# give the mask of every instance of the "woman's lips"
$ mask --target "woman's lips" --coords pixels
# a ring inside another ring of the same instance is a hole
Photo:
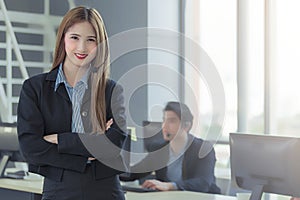
[[[79,59],[85,59],[87,56],[87,54],[83,54],[75,53],[75,56]]]

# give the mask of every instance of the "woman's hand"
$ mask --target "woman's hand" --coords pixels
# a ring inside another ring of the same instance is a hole
[[[45,136],[42,138],[48,142],[55,144],[58,144],[58,139],[57,134],[53,134]]]
[[[106,126],[106,130],[108,130],[111,126],[113,123],[113,119],[111,117],[111,119],[107,121]]]

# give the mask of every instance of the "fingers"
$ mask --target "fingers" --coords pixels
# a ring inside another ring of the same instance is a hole
[[[153,179],[151,180],[146,180],[142,185],[143,188],[148,188],[162,191],[166,191],[175,190],[175,189],[172,183],[170,182],[163,182]]]
[[[146,180],[142,185],[143,188],[148,188],[153,189],[162,190],[162,182],[152,179],[154,180]]]
[[[58,144],[57,134],[53,134],[45,136],[42,138],[48,142],[56,144]]]
[[[147,188],[156,189],[156,187],[155,180],[146,180],[142,185],[143,188]]]
[[[111,119],[107,121],[106,126],[106,130],[108,130],[111,126],[113,123],[113,119],[111,117]]]

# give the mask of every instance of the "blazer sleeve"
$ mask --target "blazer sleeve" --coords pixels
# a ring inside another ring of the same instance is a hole
[[[220,193],[220,189],[216,186],[215,181],[214,171],[216,159],[215,156],[215,152],[213,148],[214,147],[211,147],[211,151],[204,157],[203,158],[199,158],[199,152],[201,145],[197,145],[198,147],[199,148],[194,148],[189,152],[193,154],[193,156],[186,156],[190,158],[185,158],[185,165],[183,171],[186,175],[186,179],[179,181],[177,181],[176,184],[179,190],[186,190],[199,192],[212,193]]]
[[[107,98],[106,102],[107,106],[107,119],[113,119],[113,123],[111,127],[102,134],[88,134],[66,133],[62,133],[58,135],[58,151],[61,153],[80,155],[87,157],[94,157],[98,159],[109,159],[114,158],[119,156],[122,149],[124,141],[127,135],[126,130],[126,122],[124,102],[123,89],[120,85],[116,84],[115,83],[112,87],[110,83],[106,93]]]
[[[43,139],[45,126],[44,128],[44,119],[39,107],[40,100],[38,87],[35,81],[32,85],[31,79],[27,79],[23,84],[19,100],[18,109],[18,132],[20,147],[27,161],[28,162],[35,165],[40,166],[50,165],[51,166],[73,170],[82,172],[85,168],[87,160],[87,157],[76,155],[66,154],[58,152],[57,145],[47,142]]]

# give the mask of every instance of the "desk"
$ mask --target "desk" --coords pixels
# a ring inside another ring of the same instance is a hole
[[[236,197],[220,195],[216,195],[203,193],[194,192],[182,191],[172,191],[168,192],[157,192],[145,193],[141,193],[127,192],[126,195],[126,200],[151,200],[155,199],[164,200],[200,200],[198,199],[205,200],[236,200]]]
[[[6,189],[15,190],[26,192],[36,193],[37,194],[41,194],[42,192],[43,179],[29,180],[23,180],[9,179],[3,178],[5,179],[0,179],[0,188]]]
[[[34,179],[23,180],[9,179],[4,178],[4,179],[0,178],[0,194],[1,200],[40,200],[41,198],[42,189],[43,183],[43,179],[32,176]]]
[[[2,179],[0,179],[0,194],[1,200],[35,200],[40,198],[40,194],[42,193],[42,189],[43,179],[29,180]],[[193,200],[199,199],[204,200],[234,200],[237,198],[233,197],[220,195],[216,195],[201,193],[192,192],[184,191],[173,191],[169,192],[161,192],[141,193],[127,192],[125,195],[127,200],[151,200],[155,199],[164,200],[180,200],[184,199]]]
[[[4,179],[0,179],[0,200],[37,200],[41,198],[43,179],[41,178],[39,179],[26,180]],[[217,195],[203,193],[183,191],[171,191],[169,192],[156,192],[140,193],[128,192],[124,195],[126,195],[126,200],[151,200],[155,199],[164,200],[200,200],[198,199],[205,200],[236,200],[236,197],[231,196]],[[284,196],[272,195],[268,200],[288,200],[291,198]]]

